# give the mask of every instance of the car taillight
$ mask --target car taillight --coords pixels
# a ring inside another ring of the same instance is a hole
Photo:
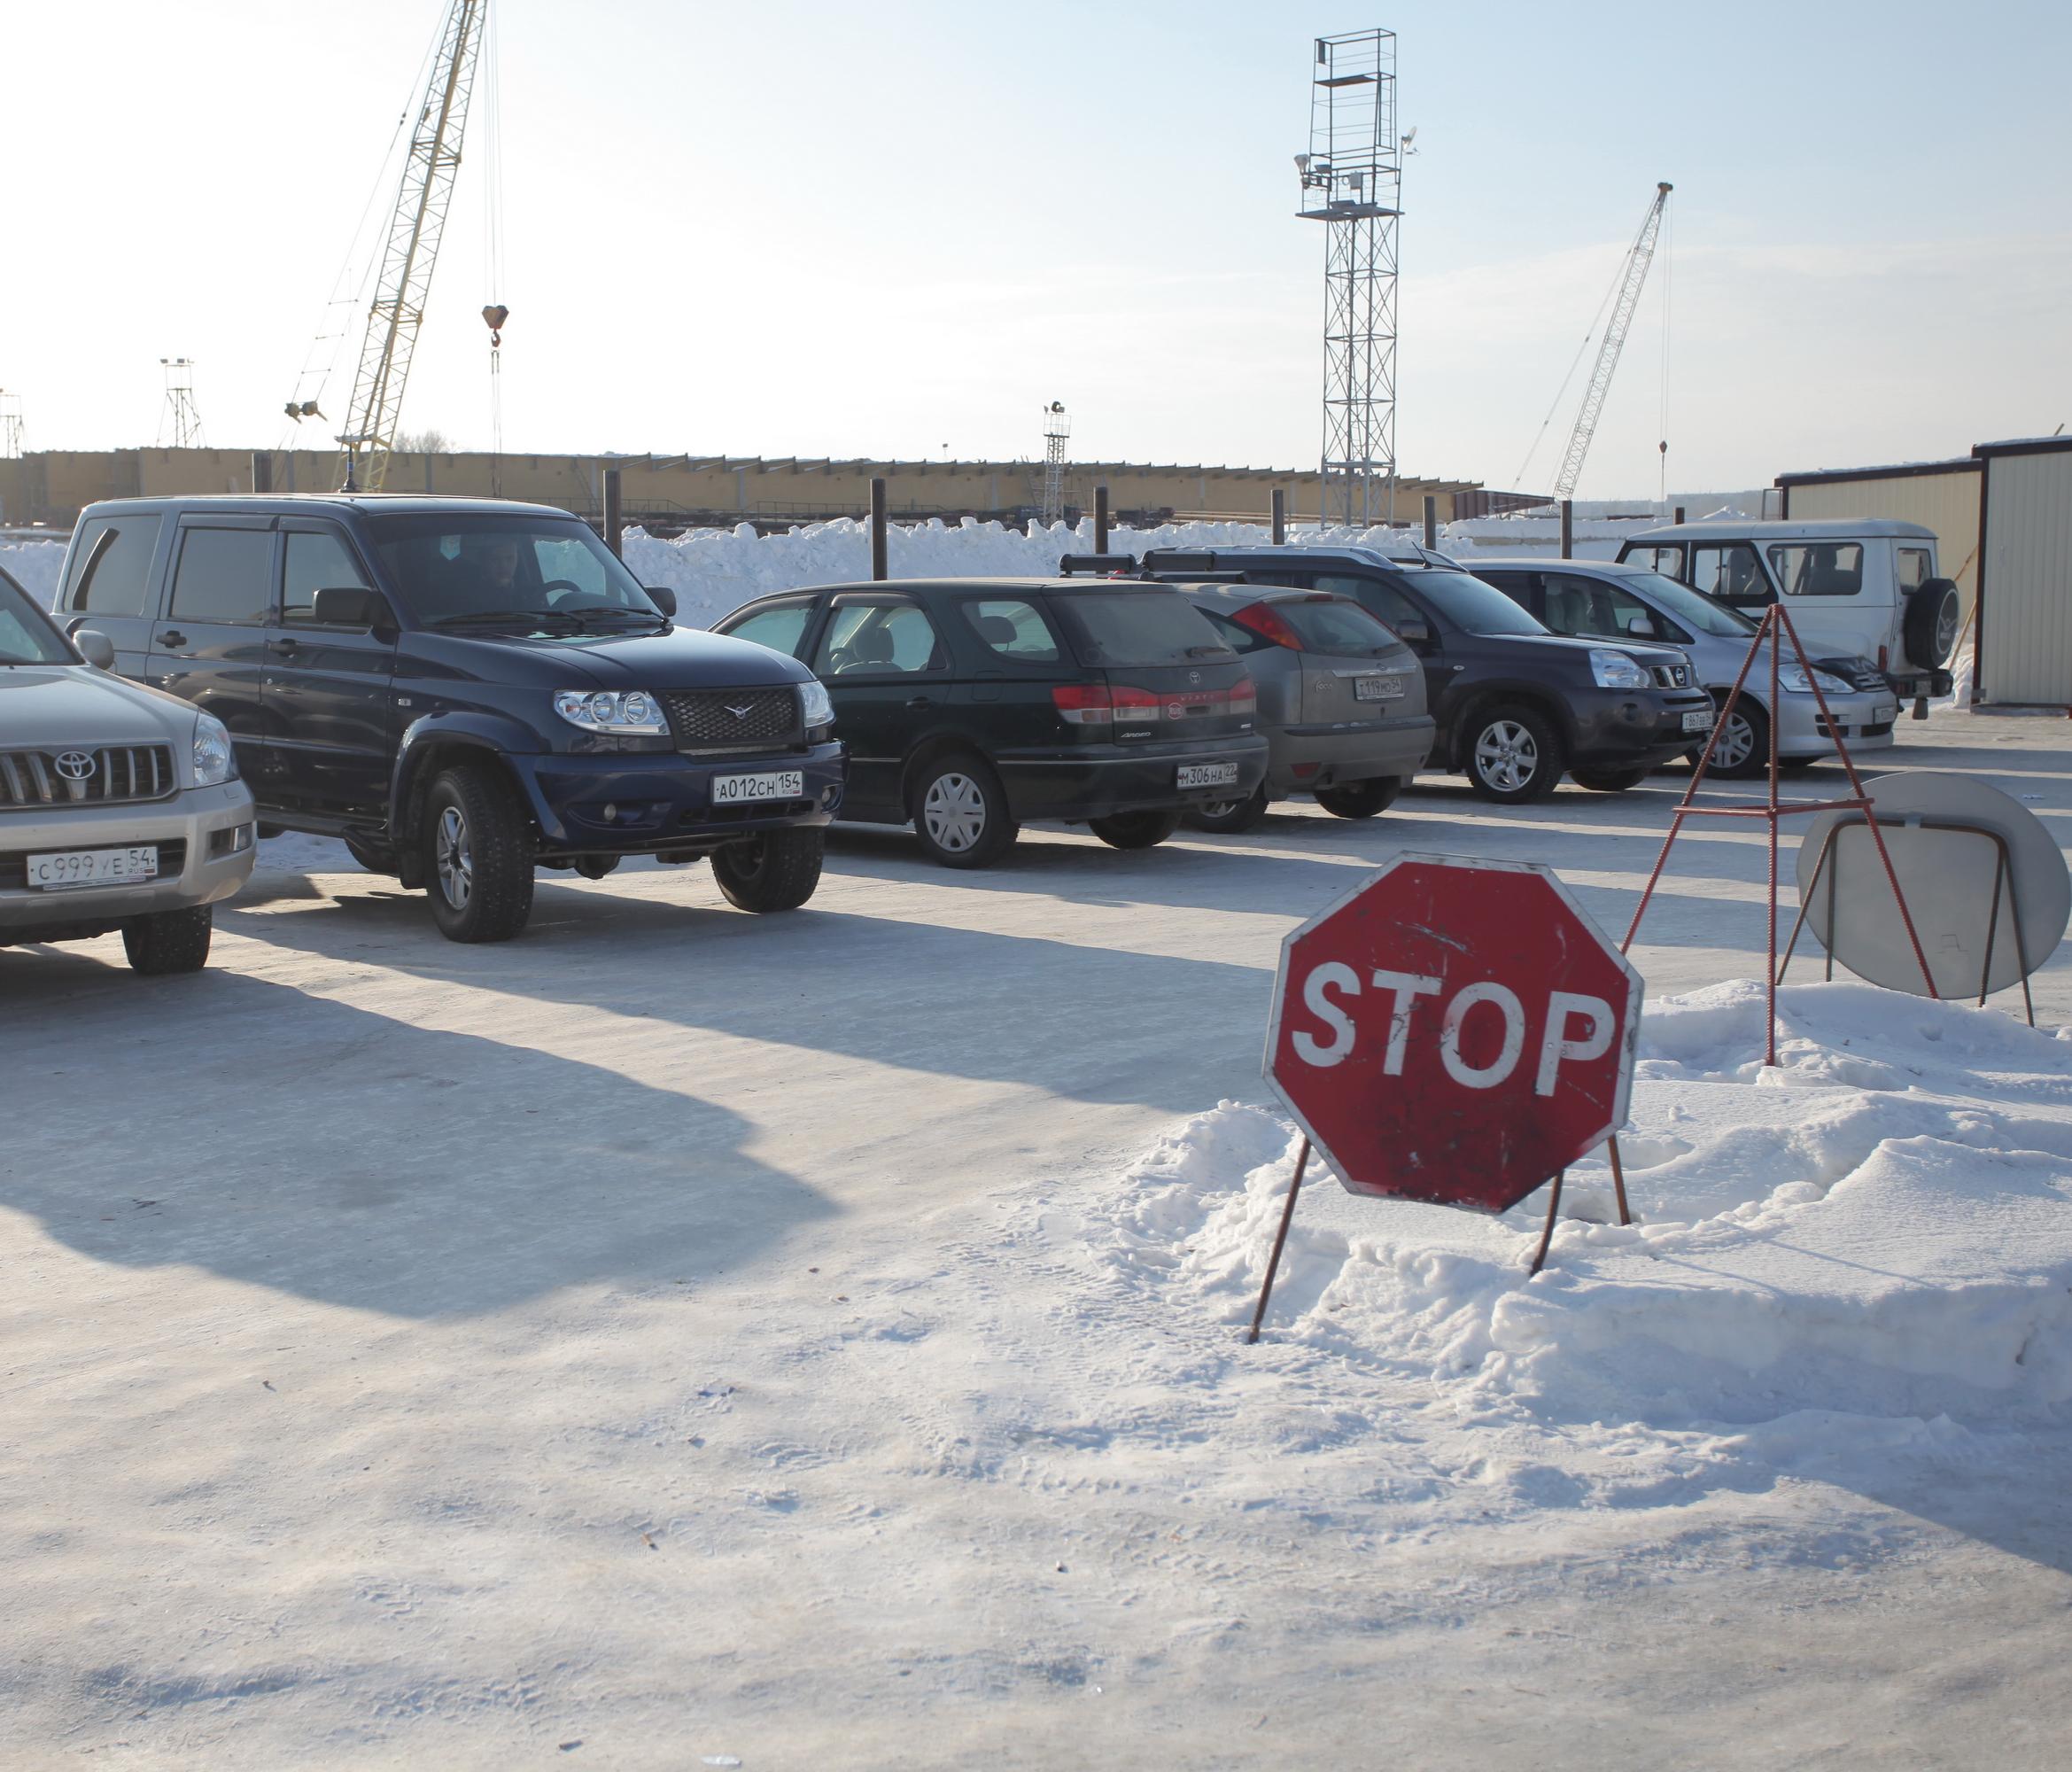
[[[1059,686],[1052,688],[1053,701],[1062,719],[1068,724],[1086,727],[1112,726],[1114,716],[1113,699],[1109,689],[1104,686]]]
[[[1301,650],[1300,641],[1288,623],[1267,602],[1255,602],[1234,612],[1230,619],[1276,644],[1290,649]]]
[[[1247,675],[1227,691],[1228,711],[1233,718],[1251,719],[1256,715],[1256,687]]]

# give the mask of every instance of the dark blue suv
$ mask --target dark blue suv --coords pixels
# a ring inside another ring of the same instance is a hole
[[[792,909],[810,898],[819,878],[824,829],[841,805],[847,766],[826,692],[799,662],[764,647],[672,626],[673,594],[642,587],[583,521],[558,509],[492,501],[343,494],[330,497],[138,498],[89,505],[74,531],[55,605],[61,626],[105,633],[120,673],[197,703],[229,727],[267,834],[286,828],[342,837],[361,865],[426,889],[440,929],[459,942],[508,939],[528,921],[536,867],[563,868],[599,879],[631,853],[684,863],[708,856],[726,898],[748,911]]]

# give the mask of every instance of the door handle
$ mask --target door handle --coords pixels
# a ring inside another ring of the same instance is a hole
[[[299,649],[299,642],[292,637],[279,637],[270,642],[275,650],[286,654],[291,654]]]
[[[158,640],[160,645],[167,647],[185,647],[189,642],[186,635],[175,630],[169,630],[160,633]]]
[[[910,699],[905,704],[909,710],[925,710],[936,704],[933,697],[923,695]]]

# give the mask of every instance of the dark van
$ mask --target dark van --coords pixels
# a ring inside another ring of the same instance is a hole
[[[842,819],[913,825],[925,851],[946,867],[982,867],[1005,856],[1024,820],[1083,822],[1113,847],[1148,848],[1173,834],[1185,808],[1250,797],[1267,772],[1268,743],[1254,729],[1255,688],[1235,651],[1185,599],[1164,585],[1111,580],[959,579],[842,586],[765,595],[716,623],[716,632],[760,642],[805,661],[828,689],[852,764]]]

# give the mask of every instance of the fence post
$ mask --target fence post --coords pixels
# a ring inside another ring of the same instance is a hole
[[[1676,506],[1673,511],[1673,522],[1680,526],[1686,520],[1686,508],[1682,506]]]
[[[1423,498],[1423,527],[1424,545],[1429,548],[1435,548],[1437,538],[1436,500],[1435,494],[1426,494]]]
[[[622,557],[622,471],[615,466],[603,470],[602,483],[604,540],[613,555]]]
[[[1566,559],[1572,557],[1573,541],[1573,500],[1564,498],[1560,502],[1560,557]]]
[[[1284,489],[1276,487],[1271,494],[1271,540],[1276,547],[1284,545],[1286,539],[1286,500]]]
[[[1094,488],[1094,553],[1105,555],[1107,551],[1110,524],[1109,489],[1106,483],[1098,483]]]
[[[887,539],[887,479],[881,476],[873,476],[870,482],[869,523],[871,552],[871,574],[873,581],[883,581],[889,577]]]
[[[272,494],[272,455],[270,451],[254,451],[251,457],[252,490],[254,495],[267,495]]]

